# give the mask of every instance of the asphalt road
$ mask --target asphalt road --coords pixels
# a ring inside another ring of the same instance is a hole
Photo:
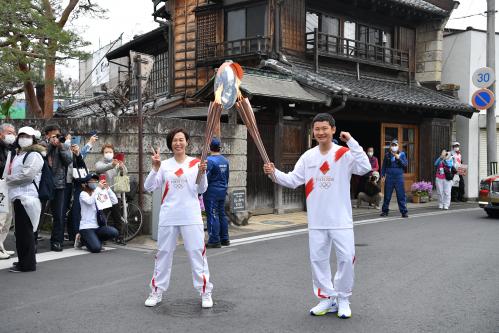
[[[192,286],[190,267],[185,252],[180,247],[175,254],[171,286],[159,308],[146,308],[143,304],[148,292],[147,286],[152,272],[154,253],[132,250],[122,247],[99,254],[89,254],[39,263],[37,272],[13,274],[0,269],[0,332],[289,332],[499,332],[499,220],[485,218],[483,210],[471,210],[400,219],[356,226],[356,283],[352,300],[352,319],[342,320],[333,315],[312,318],[307,311],[318,302],[312,293],[311,276],[308,259],[308,239],[305,233],[291,234],[287,237],[261,241],[219,249],[208,249],[208,256],[214,289],[215,308],[206,310],[200,309],[200,300]]]

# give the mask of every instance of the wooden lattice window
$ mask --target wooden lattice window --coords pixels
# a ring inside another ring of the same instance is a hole
[[[196,19],[197,27],[197,34],[196,38],[197,42],[196,48],[197,60],[205,60],[215,56],[216,50],[217,21],[218,12],[210,12],[206,13],[198,14]]]

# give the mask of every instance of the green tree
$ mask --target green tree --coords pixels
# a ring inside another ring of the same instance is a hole
[[[83,46],[89,45],[77,33],[66,27],[67,23],[77,19],[80,15],[102,17],[105,11],[91,0],[71,0],[67,1],[57,0],[0,0],[0,100],[24,92],[29,116],[48,118],[53,116],[53,107],[56,63],[71,58],[82,58],[87,55],[81,51]],[[44,84],[43,102],[36,97],[34,83]]]

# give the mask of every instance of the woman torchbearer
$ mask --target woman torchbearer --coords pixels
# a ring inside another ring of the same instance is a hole
[[[194,287],[201,295],[203,308],[211,308],[213,304],[211,293],[213,288],[210,277],[206,255],[206,249],[204,241],[204,229],[198,195],[205,192],[207,188],[206,167],[206,161],[201,161],[187,155],[186,151],[189,141],[189,134],[183,129],[177,128],[167,134],[167,146],[173,152],[174,156],[162,162],[159,149],[153,152],[152,161],[152,169],[145,181],[144,186],[146,191],[151,192],[163,186],[162,202],[159,214],[158,247],[153,275],[150,283],[151,293],[145,302],[145,306],[156,306],[162,299],[162,295],[169,287],[173,256],[176,246],[178,235],[181,234],[184,242],[184,247],[190,259]],[[199,184],[195,184],[199,171],[201,174]]]

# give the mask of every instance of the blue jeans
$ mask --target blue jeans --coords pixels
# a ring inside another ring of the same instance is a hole
[[[81,185],[78,183],[74,183],[73,187],[73,201],[70,213],[71,219],[71,226],[72,234],[68,235],[71,240],[75,237],[76,233],[78,233],[80,224],[81,216],[81,209],[80,202],[79,198],[82,191]],[[69,230],[69,225],[68,228]]]
[[[114,239],[118,236],[118,232],[116,228],[109,226],[104,226],[94,229],[83,229],[79,231],[81,236],[82,244],[86,246],[89,251],[93,253],[99,253],[101,250],[102,242],[107,240]]]
[[[406,214],[408,211],[406,205],[406,197],[404,187],[404,179],[403,175],[391,175],[387,174],[386,177],[384,191],[384,200],[382,208],[382,212],[389,213],[389,204],[394,190],[395,188],[397,198],[398,206],[401,214]]]
[[[214,244],[226,241],[229,241],[228,226],[228,222],[225,213],[225,198],[221,199],[209,199],[203,198],[206,213],[207,217],[207,227],[209,236],[208,243],[210,244]]]

